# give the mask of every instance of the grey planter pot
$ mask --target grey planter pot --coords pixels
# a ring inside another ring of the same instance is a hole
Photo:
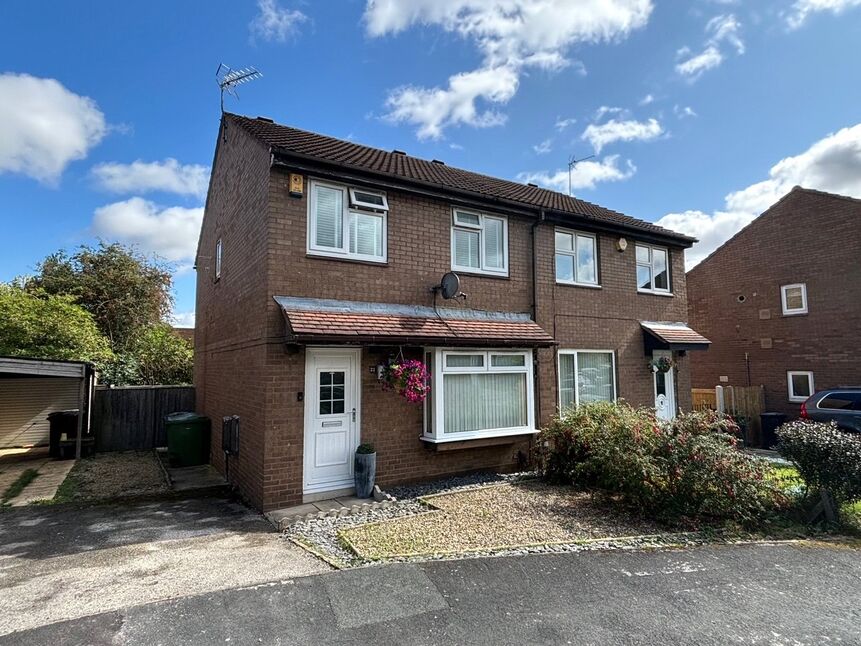
[[[368,498],[372,495],[375,481],[376,463],[376,453],[366,454],[360,454],[355,454],[354,469],[354,476],[356,496],[360,498]]]

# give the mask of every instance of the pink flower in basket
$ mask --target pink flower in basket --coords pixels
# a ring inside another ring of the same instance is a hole
[[[426,367],[420,360],[391,360],[384,370],[382,377],[383,387],[388,390],[393,390],[412,403],[421,403],[425,400],[430,389],[430,376]]]

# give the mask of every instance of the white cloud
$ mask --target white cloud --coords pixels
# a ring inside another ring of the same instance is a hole
[[[681,106],[677,104],[673,108],[674,114],[680,119],[698,116],[696,112],[689,106]]]
[[[621,121],[613,119],[601,124],[590,124],[581,135],[581,139],[589,141],[596,152],[600,153],[605,146],[618,141],[648,141],[656,139],[665,132],[657,119],[651,118],[646,121],[627,120]]]
[[[372,38],[399,33],[414,25],[436,26],[474,42],[483,56],[480,69],[450,76],[447,87],[426,88],[413,86],[400,87],[390,93],[387,102],[389,121],[413,124],[420,138],[440,138],[446,128],[462,124],[478,127],[504,124],[504,116],[483,104],[504,105],[516,94],[521,73],[529,66],[553,71],[575,64],[582,74],[583,66],[567,58],[568,49],[577,43],[616,42],[646,24],[652,10],[652,0],[519,0],[368,0],[364,16],[367,32]]]
[[[577,120],[576,118],[567,118],[557,117],[555,124],[555,128],[560,132],[565,130],[572,125],[576,124]]]
[[[639,105],[644,106],[648,105],[654,102],[655,101],[655,97],[651,94],[647,94],[639,101]]]
[[[571,173],[571,190],[588,189],[594,189],[598,183],[627,180],[635,174],[637,169],[629,159],[620,167],[618,155],[605,156],[602,160],[578,162]],[[546,171],[528,172],[521,172],[517,177],[519,181],[537,184],[541,186],[567,194],[569,183],[569,173],[567,169],[562,169],[551,172]]]
[[[258,0],[258,13],[248,25],[253,38],[258,37],[266,41],[285,42],[297,34],[299,25],[307,20],[307,16],[298,10],[291,10],[281,7],[277,0]]]
[[[155,253],[171,262],[186,263],[194,259],[204,208],[167,207],[163,208],[139,197],[133,197],[128,200],[112,203],[96,209],[91,228],[93,235],[110,240],[116,240],[137,245],[145,252]]]
[[[188,311],[186,312],[173,312],[170,318],[171,325],[182,328],[195,328],[195,311]]]
[[[787,23],[791,29],[799,28],[806,20],[809,15],[814,13],[828,11],[837,15],[850,8],[861,6],[861,0],[796,0],[791,9],[791,13],[786,16]]]
[[[546,154],[552,151],[552,139],[546,139],[536,145],[533,145],[533,149],[536,154],[541,155]]]
[[[209,167],[191,164],[185,166],[172,158],[168,158],[163,161],[147,162],[140,160],[127,164],[114,162],[98,164],[91,171],[100,188],[117,193],[137,193],[155,191],[160,191],[200,197],[204,197],[207,191],[209,175]]]
[[[2,73],[0,77],[0,172],[19,173],[49,184],[56,184],[68,163],[86,157],[90,149],[98,144],[108,131],[105,118],[93,99],[75,94],[53,79],[39,78],[24,74]]]
[[[506,116],[492,109],[481,111],[476,104],[478,99],[497,104],[507,103],[516,93],[519,82],[517,72],[507,67],[474,70],[449,77],[449,87],[428,89],[414,86],[407,86],[394,90],[387,100],[386,105],[389,111],[385,119],[394,122],[406,122],[418,127],[417,134],[420,139],[438,139],[442,137],[444,129],[452,125],[463,124],[475,127],[488,127],[500,125],[506,121]]]
[[[829,135],[815,143],[799,155],[785,158],[774,165],[769,172],[769,178],[729,194],[725,198],[725,208],[710,214],[695,210],[667,214],[656,223],[662,226],[692,235],[701,240],[686,255],[689,267],[695,265],[721,244],[787,193],[796,185],[861,198],[861,123]]]
[[[612,106],[600,106],[595,112],[593,120],[597,121],[608,115],[613,114],[619,115],[628,114],[628,111],[620,107]]]
[[[676,72],[692,81],[700,77],[704,72],[719,66],[726,58],[726,49],[731,48],[739,55],[745,53],[745,46],[739,35],[741,24],[733,14],[715,16],[707,23],[705,31],[708,37],[701,53],[692,56],[690,48],[685,47],[676,52],[680,61],[676,66]]]

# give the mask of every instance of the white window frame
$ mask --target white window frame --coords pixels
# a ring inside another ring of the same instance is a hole
[[[636,241],[634,250],[635,254],[635,282],[638,293],[642,293],[671,296],[672,294],[672,282],[671,259],[670,250],[666,247],[652,245]],[[667,288],[654,288],[655,279],[654,250],[658,250],[662,251],[666,254],[667,268]],[[641,288],[639,282],[637,271],[640,266],[647,266],[650,268],[651,280],[651,288]],[[637,248],[641,247],[649,250],[649,263],[642,263],[636,259],[636,254]]]
[[[781,296],[782,312],[784,316],[789,316],[807,314],[808,312],[808,304],[806,287],[806,283],[795,283],[795,284],[781,285]],[[787,303],[787,291],[794,288],[800,288],[802,297],[802,308],[792,309],[788,308]]]
[[[223,239],[219,238],[216,243],[215,256],[215,280],[217,281],[220,279],[222,271],[222,263],[223,245],[222,240]]]
[[[578,355],[590,353],[597,354],[611,354],[611,365],[613,380],[613,401],[618,400],[618,387],[616,371],[616,364],[615,351],[610,349],[559,349],[557,353],[557,406],[559,411],[563,411],[562,400],[562,380],[561,355],[574,355],[574,405],[579,407],[579,385],[578,383],[579,361]]]
[[[432,355],[430,394],[424,404],[425,409],[422,440],[431,443],[443,443],[494,437],[502,437],[537,433],[535,426],[535,400],[532,350],[492,349],[425,348],[424,355]],[[472,374],[513,373],[526,374],[527,414],[527,422],[525,426],[454,433],[446,433],[440,425],[444,423],[445,409],[443,380],[444,374]],[[457,355],[473,355],[480,354],[484,356],[483,367],[461,367],[445,368],[446,356]],[[518,355],[524,357],[524,366],[513,366],[491,367],[491,355]]]
[[[815,393],[814,380],[814,373],[811,371],[788,371],[787,374],[788,401],[794,403],[802,403]],[[810,395],[795,395],[793,390],[792,377],[794,376],[806,376],[808,380],[809,391]]]
[[[452,212],[450,241],[451,267],[452,271],[499,276],[509,276],[508,227],[508,218],[504,216],[494,215],[453,207]],[[488,219],[502,221],[503,249],[503,268],[490,268],[486,266],[484,238],[485,223]],[[455,232],[459,229],[479,232],[479,267],[460,266],[456,264],[455,241]],[[479,220],[478,225],[458,221],[458,213],[477,216]]]
[[[351,209],[364,210],[368,210],[379,213],[387,213],[389,209],[386,193],[357,187],[349,187],[349,200]],[[363,201],[357,197],[356,192],[375,195],[382,199],[382,205]]]
[[[307,245],[306,250],[309,255],[340,259],[355,260],[380,264],[387,264],[387,229],[388,203],[385,193],[378,191],[357,188],[361,192],[378,194],[383,197],[386,207],[385,211],[378,205],[371,205],[366,208],[363,202],[360,207],[351,206],[353,188],[342,185],[311,179],[310,185],[307,214]],[[316,245],[316,190],[318,186],[341,191],[342,195],[342,246],[337,248]],[[382,218],[382,256],[354,253],[350,253],[350,228],[352,215],[364,215]]]
[[[571,285],[594,288],[600,287],[600,278],[598,253],[598,237],[594,234],[574,230],[557,227],[554,232],[554,273],[556,282],[560,284]],[[577,270],[578,236],[583,237],[591,238],[594,246],[594,269],[595,281],[591,282],[578,280],[578,275]],[[573,280],[566,280],[560,279],[556,273],[556,255],[563,255],[573,257],[574,276]],[[556,248],[555,233],[561,233],[572,236],[572,242],[573,250],[561,250]]]

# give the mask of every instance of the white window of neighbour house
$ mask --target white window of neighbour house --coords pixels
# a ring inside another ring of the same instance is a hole
[[[454,209],[452,214],[451,247],[452,269],[468,272],[501,275],[508,276],[508,255],[507,218],[458,209]]]
[[[559,229],[555,230],[555,269],[556,281],[560,283],[594,287],[598,286],[597,240],[595,235]]]
[[[215,258],[215,279],[216,281],[220,279],[222,271],[222,251],[223,247],[222,243],[222,239],[219,238],[216,243]]]
[[[637,243],[635,251],[636,259],[636,278],[638,291],[643,292],[662,294],[671,294],[670,284],[669,251],[665,248]]]
[[[599,401],[614,401],[616,397],[615,358],[613,350],[568,350],[560,349],[558,353],[559,375],[559,408],[563,410],[584,403]]]
[[[309,202],[308,229],[308,253],[313,255],[379,262],[386,262],[386,239],[388,204],[385,193],[355,188],[350,188],[316,181],[312,181]]]
[[[532,351],[488,350],[461,350],[434,348],[426,350],[425,359],[430,371],[432,382],[429,395],[425,402],[425,427],[423,439],[432,442],[443,442],[531,433],[535,433]]]
[[[797,403],[803,402],[814,394],[814,381],[813,372],[809,371],[787,371],[788,395],[788,401]]]
[[[800,283],[781,286],[781,296],[782,310],[783,314],[788,316],[808,313],[806,284]]]

